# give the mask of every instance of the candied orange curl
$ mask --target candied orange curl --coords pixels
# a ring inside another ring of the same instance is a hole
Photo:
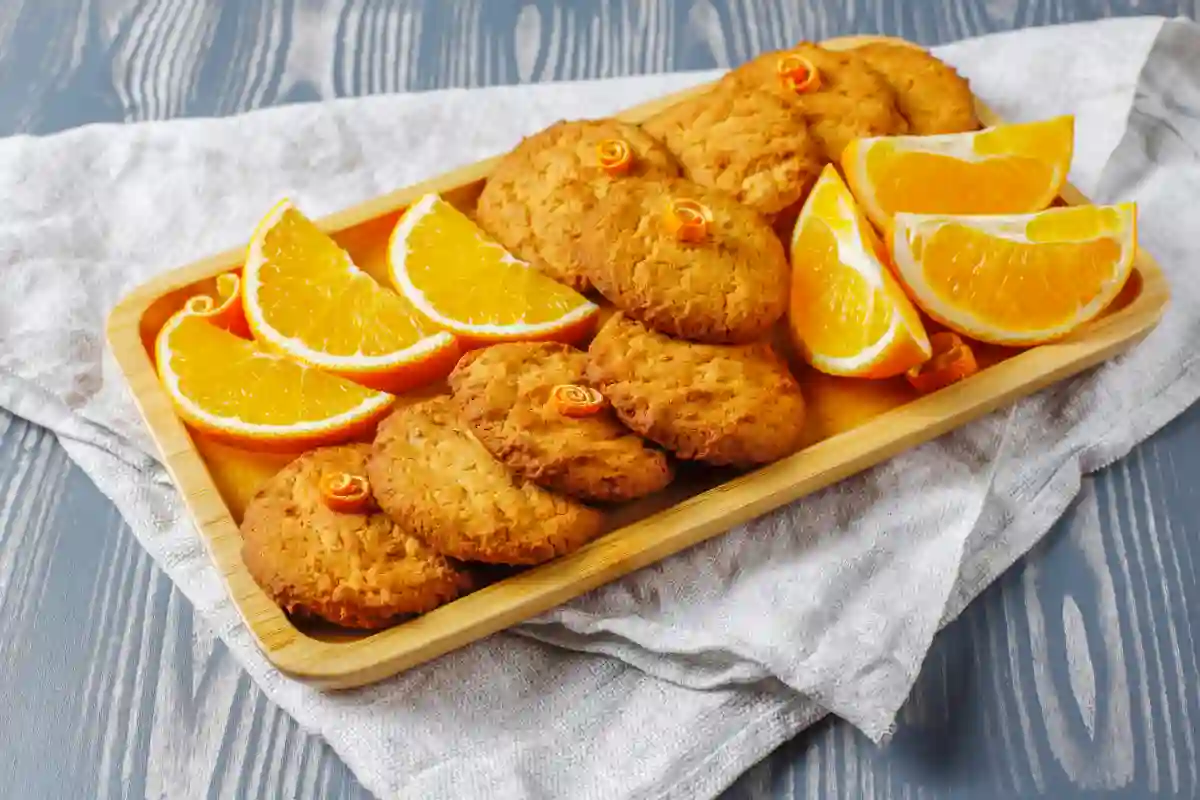
[[[242,311],[241,282],[240,278],[236,273],[230,272],[217,276],[215,295],[206,294],[196,295],[188,299],[185,304],[185,310],[190,314],[203,317],[212,324],[245,338],[249,337],[249,330]]]
[[[365,476],[343,472],[336,472],[324,475],[320,484],[321,501],[332,510],[344,513],[362,513],[370,507],[372,498],[369,481]]]
[[[777,73],[785,86],[792,91],[799,93],[814,91],[820,87],[820,73],[811,61],[797,54],[792,53],[780,57],[776,64]]]
[[[682,241],[693,242],[703,241],[708,236],[708,229],[712,221],[712,215],[710,209],[697,201],[688,199],[672,200],[666,211],[665,218],[666,225],[669,231]]]
[[[595,414],[603,409],[606,403],[604,396],[598,391],[589,387],[572,384],[556,385],[551,392],[551,401],[558,412],[564,416],[573,417],[583,417]]]
[[[922,393],[930,393],[946,387],[978,372],[978,366],[972,350],[958,335],[952,332],[940,332],[932,335],[930,341],[933,356],[927,361],[910,369],[906,376],[910,384]]]
[[[626,174],[633,165],[633,153],[628,143],[622,139],[606,139],[596,144],[596,151],[601,166],[607,174],[614,177]]]

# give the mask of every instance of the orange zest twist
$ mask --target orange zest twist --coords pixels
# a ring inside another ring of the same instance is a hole
[[[201,294],[190,297],[185,303],[185,309],[190,314],[203,317],[212,324],[244,338],[250,338],[249,329],[242,310],[241,281],[238,274],[230,272],[216,277],[214,294]]]
[[[633,153],[628,143],[622,139],[606,139],[596,145],[596,151],[601,166],[609,176],[618,176],[626,174],[631,168],[633,161]]]
[[[683,199],[672,201],[668,207],[665,216],[666,225],[669,231],[682,241],[695,242],[703,241],[708,236],[708,228],[712,220],[712,215],[709,208],[694,200]]]
[[[361,513],[368,508],[372,500],[369,481],[365,476],[343,472],[335,472],[323,476],[320,485],[321,501],[332,510],[345,513]]]
[[[930,341],[933,356],[927,361],[908,370],[906,376],[910,384],[922,393],[930,393],[946,387],[978,372],[978,366],[972,350],[958,335],[952,332],[940,332],[932,335]]]
[[[572,384],[556,385],[551,392],[551,401],[558,412],[564,416],[573,417],[583,417],[595,414],[604,408],[606,401],[603,395],[598,391],[589,387]]]
[[[792,91],[799,93],[814,91],[820,87],[820,73],[809,60],[797,54],[792,53],[779,58],[776,68],[778,74],[786,87]]]

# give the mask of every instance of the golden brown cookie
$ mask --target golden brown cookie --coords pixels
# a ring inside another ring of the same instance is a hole
[[[845,146],[855,138],[907,133],[907,124],[897,107],[895,96],[887,81],[863,59],[852,52],[828,50],[812,43],[802,42],[789,49],[765,53],[727,74],[721,82],[746,89],[755,87],[769,91],[797,106],[804,115],[813,134],[821,144],[826,160],[837,163]],[[807,60],[817,71],[819,79],[808,91],[794,91],[779,74],[780,59],[793,54]]]
[[[976,116],[974,99],[967,81],[951,67],[924,50],[916,47],[897,43],[880,42],[857,47],[853,52],[861,57],[885,78],[895,93],[899,109],[908,121],[911,133],[921,135],[967,132],[979,129],[980,123]]]
[[[783,246],[763,217],[724,193],[683,179],[614,182],[586,219],[578,250],[581,264],[594,286],[614,305],[658,331],[686,339],[714,343],[751,341],[763,336],[786,311],[790,271]],[[696,203],[711,217],[704,225],[692,226]]]
[[[394,518],[406,521],[413,531],[440,553],[462,560],[504,564],[537,564],[574,550],[600,533],[604,522],[602,513],[514,476],[485,449],[461,418],[450,397],[440,396],[396,410],[380,424],[367,468],[379,505]]]
[[[385,627],[403,615],[423,613],[455,598],[470,588],[470,579],[462,569],[431,549],[378,509],[368,492],[363,500],[330,492],[331,481],[341,474],[365,476],[369,445],[359,444],[317,449],[298,457],[265,484],[247,506],[241,526],[244,562],[255,581],[289,613],[317,617],[342,626],[369,629]]]
[[[680,458],[744,467],[770,462],[790,454],[799,447],[805,416],[805,404],[799,386],[784,361],[766,341],[745,345],[707,345],[675,340],[651,330],[621,314],[616,314],[598,333],[589,348],[588,378],[604,391],[621,420],[634,431],[674,452]]]
[[[666,455],[630,432],[597,397],[594,406],[561,403],[562,388],[556,398],[555,389],[566,386],[578,387],[574,394],[587,395],[586,353],[564,344],[523,342],[497,345],[465,354],[449,377],[454,398],[463,416],[485,447],[518,476],[586,501],[623,502],[663,489],[674,476]]]
[[[557,191],[565,183],[576,182],[588,186],[602,184],[616,177],[676,177],[681,170],[673,155],[660,143],[637,126],[614,119],[589,120],[560,121],[525,139],[501,159],[489,178],[477,203],[477,219],[480,225],[516,257],[526,261],[557,280],[584,292],[588,287],[586,279],[577,271],[572,260],[573,246],[580,233],[579,208],[564,208]],[[622,175],[612,175],[602,167],[597,147],[610,139],[626,142],[631,159]],[[581,202],[590,203],[586,195]]]
[[[799,108],[771,92],[719,84],[714,89],[672,105],[643,123],[644,130],[663,141],[683,165],[686,177],[702,185],[719,189],[771,219],[802,203],[823,167],[824,157]]]

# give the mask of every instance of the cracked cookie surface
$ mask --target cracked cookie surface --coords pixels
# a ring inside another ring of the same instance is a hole
[[[573,247],[580,234],[582,211],[594,201],[589,193],[601,192],[608,182],[625,178],[678,176],[681,167],[665,146],[636,125],[609,118],[604,119],[560,121],[526,138],[501,159],[489,177],[476,205],[479,224],[511,253],[564,284],[583,292],[589,287],[586,279],[573,260]],[[632,160],[628,172],[619,178],[610,177],[601,166],[596,147],[607,139],[621,139],[630,146]],[[576,186],[569,203],[560,193],[560,188],[570,183]]]
[[[837,163],[845,147],[855,138],[908,133],[907,122],[898,109],[894,92],[886,80],[865,60],[851,51],[829,50],[809,42],[801,42],[793,47],[763,54],[735,69],[722,78],[723,84],[768,91],[796,106],[804,115],[812,133],[821,144],[826,161]],[[811,91],[797,92],[787,87],[778,75],[778,63],[781,58],[793,54],[808,60],[820,75],[819,87]]]
[[[674,475],[666,455],[627,429],[607,406],[593,414],[578,417],[566,416],[557,409],[550,396],[557,385],[586,386],[587,353],[559,343],[508,343],[470,352],[464,355],[448,379],[458,408],[482,444],[498,459],[518,475],[553,490],[587,501],[623,502],[663,489]]]
[[[642,123],[645,130],[660,139],[677,156],[689,180],[723,191],[772,220],[779,215],[799,207],[817,179],[825,161],[820,144],[811,134],[800,108],[770,92],[720,84],[709,91],[674,104]]]
[[[321,448],[300,456],[268,481],[247,506],[241,526],[244,562],[255,581],[289,613],[320,618],[341,626],[368,629],[385,627],[405,615],[423,613],[452,600],[470,588],[471,582],[464,569],[437,553],[370,502],[361,514],[334,511],[322,501],[321,482],[331,472],[365,476],[369,445],[359,444]]]
[[[672,339],[618,313],[599,331],[589,348],[588,379],[603,390],[619,417],[631,429],[683,458],[741,467],[770,462],[791,454],[799,447],[805,419],[805,403],[799,386],[784,361],[766,341],[745,345],[707,345]]]
[[[744,342],[760,338],[784,315],[788,300],[790,270],[782,244],[764,217],[723,192],[683,179],[615,182],[586,218],[579,244],[580,261],[593,285],[616,307],[660,332],[686,339],[713,343]],[[667,221],[673,201],[696,201],[712,213],[705,236],[696,242],[679,239]]]
[[[438,552],[461,560],[516,565],[540,563],[576,549],[603,531],[604,516],[598,511],[517,477],[493,457],[468,428],[450,397],[440,396],[398,409],[380,424],[366,468],[380,507],[394,518],[405,520],[412,530]]]
[[[980,123],[976,115],[974,98],[968,83],[954,68],[938,59],[925,50],[902,44],[881,42],[859,46],[853,52],[861,57],[885,78],[895,93],[899,109],[909,123],[910,133],[920,135],[968,132],[979,129]]]

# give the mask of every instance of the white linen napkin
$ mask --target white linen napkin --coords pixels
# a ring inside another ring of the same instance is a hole
[[[1186,124],[1200,116],[1200,86],[1181,66],[1200,41],[1196,26],[1144,18],[1005,34],[951,45],[937,51],[971,78],[977,93],[1011,120],[1075,113],[1078,121],[1074,182],[1109,199],[1142,199],[1142,241],[1169,272],[1176,298],[1161,328],[1129,355],[773,514],[579,599],[522,626],[360,691],[322,693],[282,676],[265,661],[239,619],[149,440],[103,342],[103,320],[116,299],[150,275],[244,240],[263,211],[285,193],[316,216],[510,147],[519,137],[561,117],[596,116],[713,77],[704,73],[368,98],[279,108],[227,119],[89,126],[49,137],[0,139],[0,260],[7,290],[0,297],[0,406],[54,429],[67,451],[117,506],[140,541],[210,623],[263,690],[307,728],[326,737],[367,788],[383,797],[700,797],[713,795],[768,751],[830,709],[881,739],[911,687],[934,632],[1044,533],[1077,491],[1080,475],[1118,458],[1200,396],[1200,372],[1190,350],[1200,331],[1200,287],[1188,273],[1200,252],[1172,203],[1200,192],[1195,147],[1138,147]],[[1150,104],[1121,139],[1147,55],[1138,108]]]

